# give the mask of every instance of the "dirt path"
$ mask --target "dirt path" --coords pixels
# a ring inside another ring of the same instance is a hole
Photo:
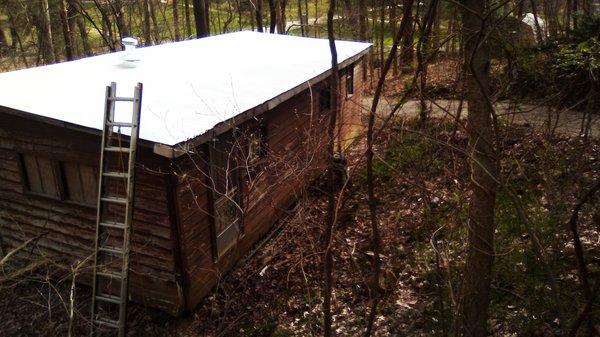
[[[505,102],[500,102],[495,104],[496,112],[502,121],[510,124],[513,123],[521,125],[530,125],[541,131],[545,131],[554,129],[556,133],[572,136],[576,136],[580,135],[582,128],[582,120],[587,117],[582,112],[570,110],[557,111],[545,106],[538,106],[531,104],[522,104],[516,105]],[[435,117],[454,120],[459,106],[459,101],[455,100],[436,100],[428,103],[431,110],[431,115]],[[419,102],[415,100],[411,100],[406,103],[399,112],[398,115],[404,117],[417,117],[419,110]],[[600,115],[592,115],[590,121],[590,134],[594,137],[600,137]],[[378,108],[382,116],[387,116],[391,110],[391,104],[388,102],[382,102]],[[366,97],[363,101],[364,107],[370,107],[372,101],[372,97]],[[467,112],[467,103],[465,102],[462,108],[461,119],[465,119]]]

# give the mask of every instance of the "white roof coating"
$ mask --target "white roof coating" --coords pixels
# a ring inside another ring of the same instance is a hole
[[[96,129],[102,129],[105,93],[106,86],[113,82],[117,82],[117,96],[133,96],[133,89],[137,82],[143,83],[142,115],[140,125],[140,138],[153,142],[174,145],[205,133],[219,123],[260,105],[328,71],[331,65],[331,57],[327,40],[251,32],[247,31],[220,35],[205,38],[136,49],[139,66],[132,68],[123,66],[124,51],[51,65],[9,72],[0,74],[0,106]],[[336,41],[339,63],[367,50],[371,44],[354,42]],[[118,103],[117,114],[126,113],[130,120],[131,103]]]

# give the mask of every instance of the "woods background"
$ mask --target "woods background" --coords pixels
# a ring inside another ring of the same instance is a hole
[[[280,233],[220,284],[213,295],[192,314],[184,319],[165,319],[151,310],[135,306],[130,314],[138,335],[356,336],[596,336],[600,285],[600,150],[598,121],[600,92],[600,2],[591,0],[508,0],[504,1],[448,0],[344,0],[338,3],[315,0],[173,0],[167,1],[145,0],[3,0],[0,4],[0,70],[4,71],[64,61],[121,49],[121,37],[136,36],[144,46],[247,29],[276,33],[374,42],[363,76],[371,94],[363,102],[365,137],[348,158],[350,182],[340,187],[333,184],[333,146],[326,148],[331,158],[329,173],[308,190]],[[53,281],[51,264],[36,262],[20,273],[8,265],[10,254],[5,254],[0,263],[5,275],[0,281],[5,331],[26,330],[38,335],[40,327],[23,321],[22,316],[34,315],[48,335],[86,330],[86,301],[64,300],[75,293],[85,297],[85,288],[75,292],[74,276]],[[337,93],[332,92],[332,107],[336,107]]]

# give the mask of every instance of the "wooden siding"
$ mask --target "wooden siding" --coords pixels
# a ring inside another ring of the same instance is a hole
[[[22,173],[19,162],[19,153],[27,153],[70,163],[77,163],[98,168],[100,136],[88,134],[0,113],[0,125],[7,126],[0,129],[0,233],[8,251],[26,240],[44,233],[37,243],[40,253],[63,259],[68,264],[84,260],[92,254],[96,212],[95,206],[79,204],[25,193]],[[132,244],[130,287],[133,299],[175,314],[179,312],[183,305],[182,292],[178,283],[173,252],[172,228],[167,201],[167,182],[169,175],[154,173],[166,169],[166,160],[153,154],[150,149],[139,148]],[[87,268],[81,282],[90,284],[91,269]]]
[[[208,158],[206,146],[197,148],[195,152],[181,157],[175,163],[178,178],[177,195],[180,219],[182,264],[186,272],[186,293],[187,307],[191,309],[217,284],[219,279],[264,235],[268,232],[276,220],[280,218],[313,178],[325,170],[325,157],[326,129],[330,111],[319,111],[319,93],[326,83],[318,83],[309,90],[304,91],[261,116],[266,134],[267,153],[254,173],[241,173],[243,218],[242,235],[234,249],[217,259],[214,252],[211,212],[211,201]],[[355,67],[354,80],[354,95],[346,98],[345,89],[346,75],[340,78],[340,102],[342,111],[337,128],[338,141],[345,148],[359,136],[362,129],[361,117],[362,81],[362,63],[358,62]],[[237,127],[243,131],[254,127],[253,122]],[[240,159],[241,172],[249,172]],[[241,136],[238,143],[243,144],[244,140]],[[238,147],[243,150],[244,145]]]

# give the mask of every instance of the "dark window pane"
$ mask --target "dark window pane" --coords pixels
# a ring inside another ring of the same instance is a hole
[[[319,93],[319,111],[321,112],[326,111],[330,109],[331,95],[330,90],[327,86],[327,88],[323,88]]]
[[[347,69],[346,86],[346,92],[347,96],[351,96],[354,92],[354,65],[350,65]]]

